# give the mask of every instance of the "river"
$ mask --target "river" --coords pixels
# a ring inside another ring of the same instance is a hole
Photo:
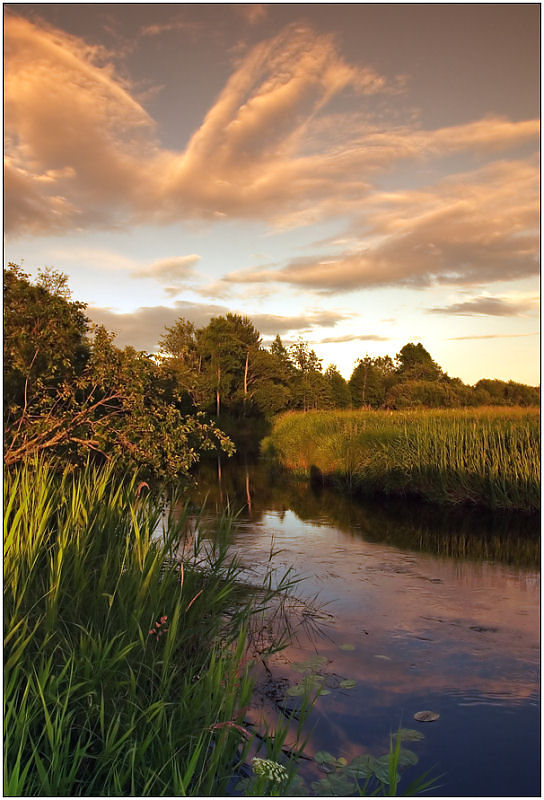
[[[317,700],[306,726],[312,731],[307,753],[325,750],[348,761],[364,753],[380,755],[388,750],[390,732],[400,727],[421,730],[425,739],[408,745],[420,759],[406,771],[406,783],[427,769],[443,776],[430,796],[540,796],[539,633],[539,523],[535,518],[438,509],[416,502],[355,500],[328,489],[290,480],[261,463],[246,465],[234,462],[223,466],[218,479],[217,468],[202,468],[192,500],[198,505],[205,503],[204,525],[211,525],[226,504],[239,513],[232,532],[232,545],[247,567],[248,578],[257,583],[264,573],[272,546],[276,551],[273,562],[280,573],[291,567],[304,579],[296,591],[301,598],[318,611],[295,614],[296,638],[286,649],[266,661],[270,673],[262,673],[253,715],[271,715],[294,700],[287,690],[301,681],[301,663],[313,659],[325,692]],[[414,713],[432,709],[440,718],[426,723],[414,721]],[[308,772],[309,782],[325,777],[313,767]]]

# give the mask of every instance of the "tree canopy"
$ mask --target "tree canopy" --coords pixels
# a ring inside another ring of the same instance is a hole
[[[322,361],[304,338],[285,345],[278,334],[267,349],[251,319],[234,313],[214,317],[200,329],[182,317],[164,331],[156,356],[127,347],[117,348],[114,335],[99,327],[93,328],[85,313],[85,304],[71,300],[66,275],[51,269],[40,271],[35,282],[19,266],[10,264],[4,275],[4,420],[7,464],[48,449],[75,463],[92,453],[94,458],[115,458],[126,467],[162,476],[186,476],[204,451],[233,450],[223,431],[242,441],[264,435],[267,422],[280,411],[358,407],[383,408],[449,407],[486,404],[539,405],[539,389],[512,382],[483,379],[472,387],[447,375],[421,343],[407,343],[395,357],[365,355],[358,359],[348,382],[333,363],[324,370]]]

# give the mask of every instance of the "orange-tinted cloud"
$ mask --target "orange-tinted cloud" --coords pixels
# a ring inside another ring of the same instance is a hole
[[[539,224],[538,166],[534,163],[521,161],[496,163],[475,172],[449,178],[426,190],[377,193],[366,204],[366,235],[347,252],[316,257],[300,257],[278,270],[261,269],[241,271],[227,276],[229,281],[248,282],[275,281],[323,291],[351,291],[367,287],[398,285],[427,286],[435,283],[450,284],[477,284],[483,281],[511,280],[539,274]]]
[[[538,309],[538,297],[534,297],[521,299],[516,299],[500,297],[493,297],[485,295],[469,299],[446,306],[431,308],[427,310],[432,313],[438,313],[451,315],[474,316],[517,316],[530,314],[531,312],[535,313]]]
[[[370,68],[349,65],[339,52],[334,38],[301,25],[290,25],[279,34],[256,45],[243,57],[183,152],[162,148],[154,121],[135,98],[133,88],[116,73],[110,53],[50,27],[9,15],[5,25],[5,75],[7,179],[6,186],[6,232],[44,233],[74,228],[123,226],[139,221],[165,223],[193,218],[216,220],[232,217],[263,219],[270,224],[289,226],[307,224],[329,215],[361,213],[365,199],[373,196],[376,178],[401,160],[438,158],[462,151],[485,153],[538,140],[538,120],[516,121],[492,118],[432,131],[419,130],[412,124],[387,124],[369,115],[368,98],[381,93],[399,93],[402,83],[391,84]],[[318,285],[329,286],[325,272],[341,275],[338,285],[352,287],[363,277],[363,285],[406,278],[407,271],[393,266],[399,252],[388,252],[387,242],[381,249],[348,254],[331,268],[293,263],[287,272],[298,285],[312,284],[312,268]],[[453,201],[447,206],[437,191],[391,198],[391,206],[404,204],[404,212],[427,214],[429,223],[445,230],[451,221],[459,227],[462,214]],[[347,92],[359,94],[358,114],[343,113],[343,122],[329,112],[329,102]],[[407,230],[397,233],[394,241],[416,247]],[[423,283],[430,273],[427,265],[416,269]],[[385,209],[374,225],[386,224],[388,215]],[[419,232],[424,221],[415,220]],[[439,209],[431,206],[438,197]],[[476,230],[468,233],[477,240]]]
[[[201,256],[192,253],[191,255],[167,258],[157,260],[148,265],[134,270],[133,274],[136,276],[153,278],[162,283],[171,284],[177,286],[186,284],[187,280],[195,277],[194,266],[201,260]]]

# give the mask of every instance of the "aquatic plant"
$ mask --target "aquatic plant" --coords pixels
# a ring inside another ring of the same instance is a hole
[[[279,593],[290,587],[288,579],[274,589],[270,580],[260,589],[258,600],[239,580],[240,568],[227,547],[229,519],[221,520],[214,544],[195,533],[187,547],[187,514],[164,514],[163,504],[151,495],[139,493],[135,480],[120,478],[111,466],[58,475],[41,460],[9,471],[5,478],[4,605],[5,652],[4,731],[4,791],[7,796],[150,795],[221,795],[248,754],[251,741],[243,722],[253,689],[247,631],[253,614],[266,608]]]

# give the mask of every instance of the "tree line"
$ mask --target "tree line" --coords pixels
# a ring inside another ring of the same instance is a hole
[[[18,265],[11,264],[4,271],[4,428],[5,460],[8,465],[45,451],[60,454],[65,461],[76,464],[91,454],[96,458],[116,458],[122,466],[162,477],[187,475],[204,452],[233,452],[231,439],[243,445],[260,440],[272,416],[283,411],[359,407],[402,409],[407,408],[493,404],[510,405],[539,405],[539,389],[508,381],[483,380],[470,387],[444,373],[421,344],[407,343],[395,357],[360,358],[347,382],[333,364],[324,369],[322,361],[302,338],[287,348],[278,335],[267,349],[250,318],[231,313],[213,318],[201,329],[182,317],[164,332],[156,355],[114,345],[114,335],[101,326],[92,326],[85,314],[85,304],[71,299],[67,276],[52,269],[41,270],[34,281]]]

